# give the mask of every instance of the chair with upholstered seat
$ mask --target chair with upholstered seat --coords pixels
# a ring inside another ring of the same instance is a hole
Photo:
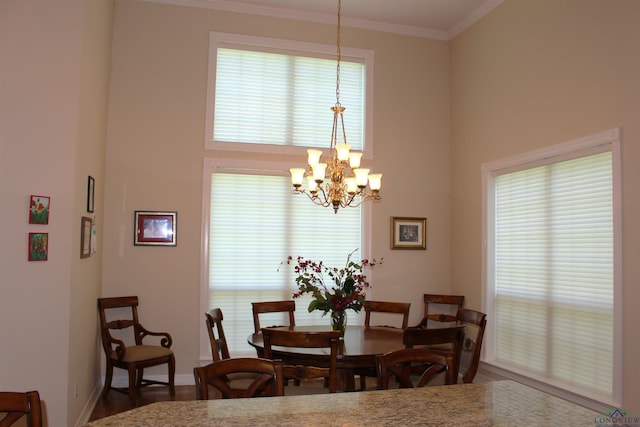
[[[478,311],[463,308],[459,308],[456,316],[458,321],[465,325],[465,336],[461,352],[459,373],[462,377],[464,383],[472,383],[478,369],[484,333],[486,325],[486,314]]]
[[[424,304],[424,312],[423,321],[430,320],[442,322],[449,322],[456,321],[456,317],[457,309],[463,307],[464,301],[464,296],[460,295],[423,294]],[[433,305],[437,305],[441,310],[449,308],[449,311],[445,313],[434,313],[432,309]]]
[[[340,331],[330,331],[310,332],[279,329],[261,328],[264,342],[264,358],[272,358],[274,353],[272,346],[277,346],[303,348],[325,348],[330,350],[329,367],[309,365],[285,365],[283,369],[285,379],[304,380],[310,380],[319,378],[328,379],[328,386],[330,394],[336,392],[337,384],[337,361],[338,347],[340,335]]]
[[[42,427],[42,407],[40,397],[38,391],[30,391],[26,392],[0,392],[0,426],[4,427],[8,427],[26,417],[26,426],[31,427]]]
[[[284,396],[283,369],[282,360],[272,360],[261,358],[231,358],[215,361],[208,365],[194,368],[194,375],[196,386],[196,397],[200,400],[209,400],[209,386],[214,387],[225,398],[245,398],[267,396]],[[228,378],[234,374],[241,375],[252,380],[245,383],[245,389],[231,388]]]
[[[171,396],[175,395],[174,379],[175,367],[175,360],[173,352],[170,348],[173,341],[169,333],[163,332],[153,332],[143,327],[138,318],[138,296],[128,296],[124,297],[98,298],[98,304],[102,342],[106,358],[106,366],[105,383],[100,397],[106,397],[111,389],[128,394],[132,402],[136,402],[136,389],[142,387],[150,385],[165,385],[169,387]],[[144,368],[165,364],[168,366],[168,378],[166,382],[148,379],[144,379]],[[128,388],[120,388],[111,386],[114,367],[127,370],[128,374]],[[149,344],[147,338],[158,340],[159,344]],[[125,343],[123,334],[127,334],[130,342]],[[124,314],[125,309],[129,315]]]
[[[451,354],[454,362],[453,369],[454,380],[453,383],[457,383],[457,379],[459,371],[461,354],[464,338],[465,325],[456,325],[456,326],[440,328],[430,328],[410,327],[404,330],[403,341],[405,348],[416,348],[414,347],[426,348],[446,354]]]
[[[398,302],[376,301],[367,300],[364,306],[365,314],[365,328],[369,329],[372,325],[371,324],[372,313],[381,313],[399,315],[401,316],[401,322],[394,326],[386,325],[373,325],[380,327],[393,327],[405,329],[408,325],[409,314],[411,303]],[[369,377],[375,378],[377,375],[375,368],[360,368],[355,370],[354,369],[354,374],[359,376],[360,380],[360,390],[366,390],[366,378]]]
[[[222,327],[223,314],[220,308],[211,308],[205,315],[213,362],[223,359],[229,359],[230,355],[224,332],[223,325]]]
[[[439,373],[444,372],[445,378],[445,384],[455,384],[455,365],[453,352],[448,352],[444,353],[439,351],[426,348],[407,348],[376,356],[376,365],[378,381],[378,390],[385,390],[389,388],[389,380],[391,376],[395,377],[396,382],[400,388],[405,388],[422,387],[428,385]]]
[[[254,324],[254,333],[258,334],[261,328],[259,315],[267,313],[286,313],[288,316],[289,325],[270,325],[273,326],[295,326],[295,301],[291,300],[285,300],[283,301],[256,302],[252,302],[252,308]]]

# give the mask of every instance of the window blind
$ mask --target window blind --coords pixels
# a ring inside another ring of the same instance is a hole
[[[213,140],[217,142],[300,146],[329,148],[333,114],[330,108],[336,103],[336,60],[316,57],[218,47],[215,83],[215,101],[213,133]],[[365,102],[365,63],[343,59],[340,68],[340,101],[346,109],[344,116],[348,140],[354,150],[362,151],[364,146]]]
[[[290,178],[281,176],[270,176],[242,173],[212,173],[211,178],[209,257],[209,307],[219,307],[223,310],[225,333],[232,356],[255,355],[255,350],[247,344],[247,336],[254,331],[251,302],[290,299],[296,289],[293,267],[282,263],[289,256],[302,256],[337,266],[345,265],[348,254],[356,249],[355,260],[362,255],[361,249],[362,208],[343,209],[337,216],[332,209],[317,207],[305,197],[293,197],[290,192]],[[330,320],[319,312],[308,313],[307,308],[310,299],[296,299],[296,325],[319,323],[329,325]],[[279,315],[261,316],[261,325],[284,324],[285,318]]]
[[[613,383],[613,270],[613,220],[612,153],[608,151],[575,159],[562,161],[496,176],[494,180],[495,214],[495,287],[494,291],[495,323],[495,361],[507,367],[585,396],[611,399]]]

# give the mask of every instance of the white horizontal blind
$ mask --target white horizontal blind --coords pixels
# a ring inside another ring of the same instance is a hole
[[[213,140],[217,142],[298,146],[329,148],[333,113],[330,109],[336,102],[336,60],[307,56],[217,47],[217,54]],[[348,140],[354,150],[362,151],[364,146],[365,102],[365,65],[361,62],[354,62],[342,59],[340,69],[340,102],[346,108],[344,116]]]
[[[219,307],[223,311],[225,332],[232,356],[256,353],[247,343],[247,336],[254,331],[251,302],[291,299],[296,288],[293,266],[280,265],[290,255],[294,257],[299,255],[331,265],[340,266],[345,264],[347,255],[356,249],[355,260],[361,256],[361,208],[347,208],[334,215],[333,209],[320,207],[311,203],[306,196],[295,196],[291,194],[289,177],[237,173],[212,173],[211,180],[209,259],[209,307]],[[310,299],[296,299],[296,323],[301,325],[321,322],[329,326],[329,317],[321,318],[321,312],[308,313],[307,308]],[[279,314],[269,317],[261,316],[261,325],[268,326],[285,322],[285,318]]]
[[[597,154],[495,176],[495,331],[495,361],[582,395],[611,399],[613,383],[613,223],[612,152]]]

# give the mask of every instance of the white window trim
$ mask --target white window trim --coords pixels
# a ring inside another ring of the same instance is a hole
[[[217,142],[212,140],[214,120],[215,92],[217,52],[217,47],[249,47],[258,50],[272,51],[289,54],[307,56],[311,53],[318,57],[336,58],[336,46],[281,39],[269,38],[228,33],[210,32],[209,43],[209,55],[206,106],[205,111],[205,150],[212,150],[261,153],[273,153],[302,155],[306,156],[306,147],[300,147],[260,144],[245,144],[222,142]],[[373,159],[373,74],[374,54],[372,50],[345,47],[341,46],[341,55],[344,60],[354,59],[365,64],[365,110],[364,143],[363,159]],[[327,114],[331,114],[329,108],[333,105],[327,105]],[[329,137],[331,131],[330,127],[327,131]]]
[[[211,353],[208,333],[204,319],[204,313],[209,310],[209,281],[208,277],[209,267],[209,235],[211,195],[211,174],[216,171],[254,171],[263,175],[268,174],[284,176],[289,176],[289,165],[280,161],[241,160],[210,158],[204,158],[203,162],[202,191],[201,242],[200,303],[199,328],[200,344],[199,357],[201,365],[211,361]],[[370,203],[362,205],[362,245],[361,254],[363,259],[371,258],[372,248],[371,234],[372,214],[372,208]],[[373,284],[373,272],[368,272],[368,278]],[[305,197],[307,196],[291,194],[291,197]],[[328,209],[319,206],[318,209]],[[248,330],[247,335],[252,332]]]
[[[489,371],[518,381],[566,399],[603,412],[612,407],[620,407],[622,400],[622,323],[623,319],[622,232],[622,205],[620,140],[621,136],[621,128],[614,128],[605,131],[520,155],[487,163],[481,164],[482,182],[482,307],[487,316],[487,328],[484,339],[482,361]],[[575,152],[591,153],[608,150],[612,152],[613,185],[614,253],[614,282],[613,291],[614,295],[613,380],[612,402],[600,402],[559,388],[504,367],[495,361],[495,334],[491,325],[495,325],[493,300],[487,296],[492,290],[495,279],[492,268],[495,257],[495,251],[487,237],[494,234],[494,223],[493,176],[496,171],[501,171],[527,164],[534,165],[545,162],[548,158],[576,157]]]

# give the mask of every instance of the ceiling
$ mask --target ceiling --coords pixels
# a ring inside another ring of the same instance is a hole
[[[342,0],[342,25],[347,26],[445,40],[451,39],[504,1],[499,0]],[[338,0],[146,0],[154,2],[215,9],[237,12],[280,17],[324,23],[336,23],[337,8]]]

